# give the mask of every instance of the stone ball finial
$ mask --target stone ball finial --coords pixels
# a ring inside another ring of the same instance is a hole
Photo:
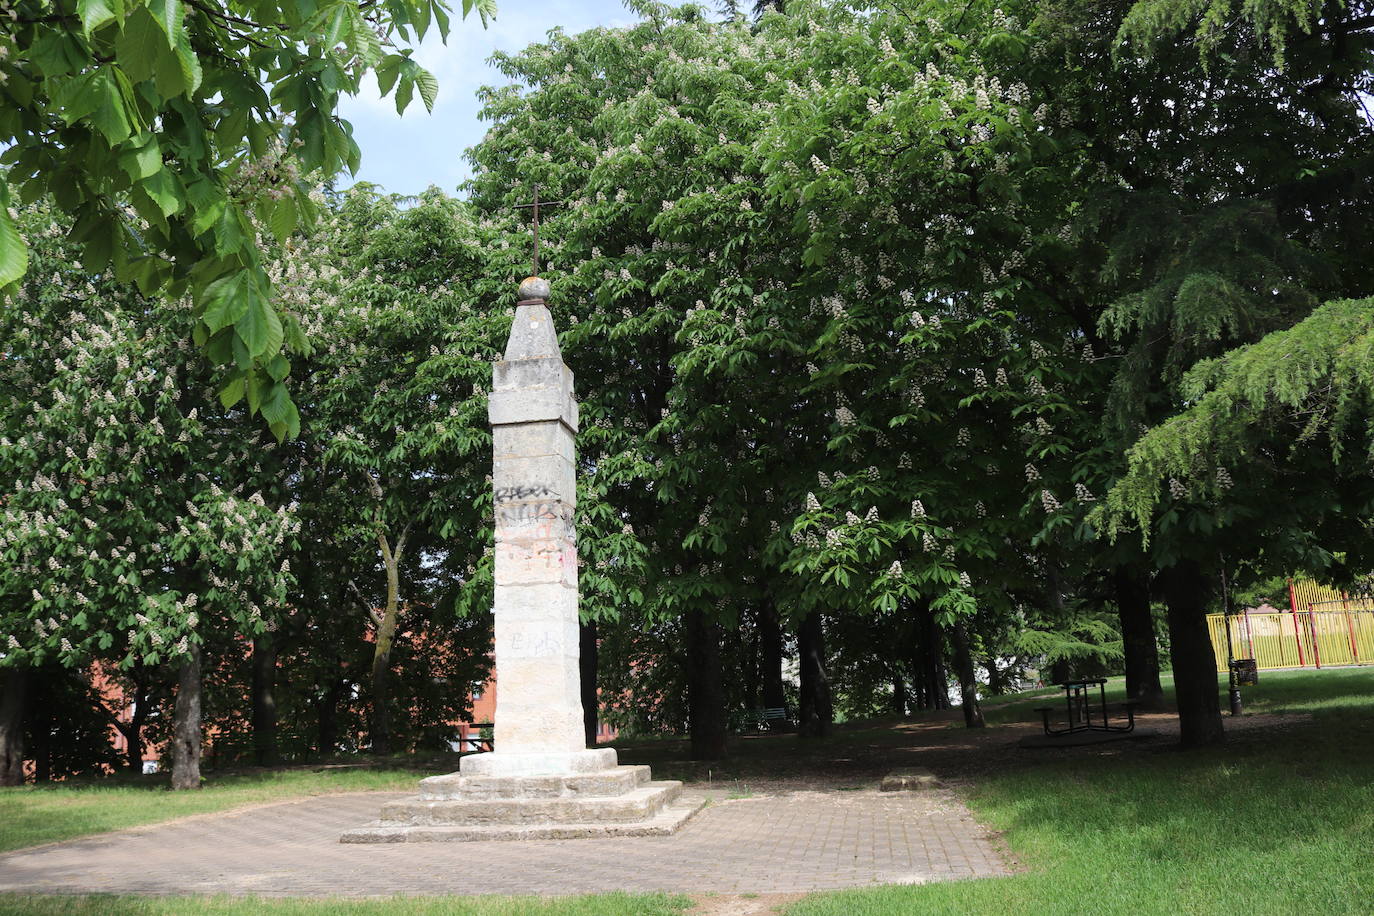
[[[519,300],[547,300],[550,293],[550,285],[548,281],[539,277],[526,277],[519,286]]]

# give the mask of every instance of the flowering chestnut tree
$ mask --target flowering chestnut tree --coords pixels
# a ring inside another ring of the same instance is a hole
[[[42,205],[20,214],[33,244],[33,265],[12,307],[0,312],[6,370],[0,382],[0,508],[4,522],[0,535],[0,635],[6,668],[24,670],[48,663],[85,667],[98,658],[124,667],[165,665],[178,671],[172,782],[179,788],[199,787],[200,653],[207,647],[222,651],[236,635],[250,636],[272,626],[291,578],[286,558],[296,526],[288,507],[269,504],[257,490],[265,483],[259,454],[273,446],[237,432],[246,419],[241,412],[225,413],[215,399],[209,377],[186,367],[186,329],[195,319],[190,305],[150,310],[144,299],[111,281],[95,279],[75,265],[62,220]]]

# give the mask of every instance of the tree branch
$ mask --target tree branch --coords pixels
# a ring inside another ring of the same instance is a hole
[[[347,582],[349,588],[353,591],[358,600],[359,604],[377,627],[381,626],[383,621],[381,617],[372,606],[370,602],[365,597],[352,579]]]

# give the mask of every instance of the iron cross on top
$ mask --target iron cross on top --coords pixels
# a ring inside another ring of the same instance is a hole
[[[532,277],[537,277],[539,273],[539,230],[540,210],[541,206],[550,206],[563,205],[566,201],[541,201],[539,197],[539,184],[532,185],[533,203],[515,205],[515,209],[533,209],[533,238]]]

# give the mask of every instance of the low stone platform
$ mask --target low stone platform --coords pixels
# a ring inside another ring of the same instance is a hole
[[[923,768],[907,768],[893,771],[884,776],[880,784],[880,790],[885,792],[902,791],[917,791],[938,788],[940,784],[937,778],[930,770]]]
[[[652,781],[649,766],[616,766],[613,750],[598,750],[599,760],[612,764],[605,769],[561,774],[523,775],[468,775],[473,768],[480,774],[503,771],[503,767],[480,766],[500,757],[496,753],[465,758],[463,771],[421,780],[419,795],[383,805],[379,819],[342,834],[341,843],[457,842],[486,840],[573,839],[596,837],[666,835],[675,831],[706,803],[701,797],[683,796],[680,781]],[[479,767],[467,766],[468,759],[479,762]]]
[[[605,816],[605,807],[581,812],[581,821],[575,816],[540,822],[531,812],[520,812],[529,822],[496,820],[455,825],[440,823],[431,824],[423,823],[425,815],[408,814],[403,817],[389,820],[386,813],[399,809],[409,812],[414,804],[405,802],[384,809],[382,818],[363,827],[347,831],[341,837],[341,843],[382,843],[469,842],[495,840],[549,840],[672,835],[705,805],[704,797],[682,794],[679,786],[671,792],[671,799],[651,813],[622,821],[610,821]],[[661,792],[651,783],[652,791]]]

